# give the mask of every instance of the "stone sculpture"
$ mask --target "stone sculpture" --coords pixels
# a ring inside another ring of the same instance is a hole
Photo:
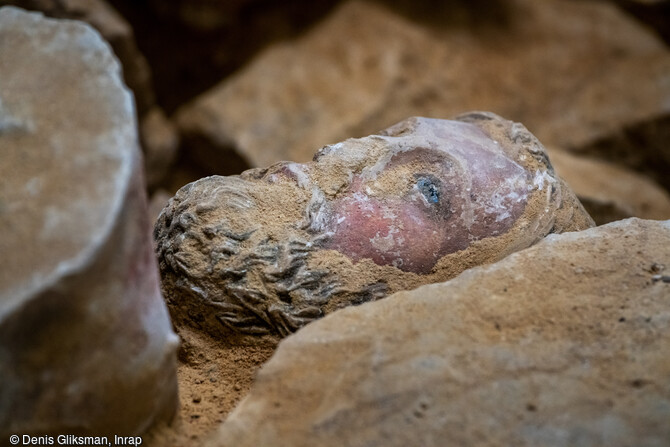
[[[542,145],[523,125],[508,121],[491,113],[473,112],[451,121],[416,117],[401,122],[375,135],[323,147],[308,164],[281,162],[266,168],[251,169],[238,176],[204,178],[183,187],[164,209],[154,227],[164,292],[176,324],[192,324],[217,336],[234,337],[238,334],[270,334],[285,336],[309,322],[339,308],[380,298],[394,292],[448,279],[473,266],[496,261],[513,252],[528,247],[550,233],[580,230],[594,225],[570,189],[555,174]]]

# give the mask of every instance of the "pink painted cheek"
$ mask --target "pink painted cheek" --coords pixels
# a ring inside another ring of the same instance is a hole
[[[442,249],[448,236],[444,219],[433,215],[424,206],[411,203],[402,203],[399,210],[398,220],[402,226],[401,236],[403,240],[403,246],[401,251],[402,265],[398,268],[416,273],[429,273],[439,259],[443,256]]]
[[[443,225],[440,221],[430,217],[424,206],[397,200],[387,200],[383,202],[366,196],[355,195],[345,198],[334,205],[334,234],[328,247],[339,251],[356,261],[368,258],[379,265],[392,265],[404,271],[419,273],[428,273],[442,255],[442,249],[446,235]]]
[[[372,245],[372,241],[379,237],[388,237],[393,223],[393,218],[383,216],[381,203],[367,199],[363,201],[351,198],[347,198],[336,203],[334,207],[334,215],[335,225],[334,234],[329,247],[339,251],[356,261],[366,258],[371,258],[376,263],[384,265],[385,263],[380,254]]]

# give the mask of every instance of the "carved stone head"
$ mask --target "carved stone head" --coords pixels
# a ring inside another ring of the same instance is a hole
[[[375,135],[323,147],[308,164],[281,162],[264,169],[251,169],[238,176],[205,178],[183,187],[163,211],[154,229],[165,293],[176,321],[201,326],[217,336],[233,337],[237,334],[289,334],[308,322],[338,308],[377,299],[391,293],[429,283],[447,280],[468,268],[492,262],[535,243],[547,234],[588,228],[593,223],[568,187],[556,176],[540,143],[521,124],[509,122],[491,113],[471,113],[452,120],[410,118]]]

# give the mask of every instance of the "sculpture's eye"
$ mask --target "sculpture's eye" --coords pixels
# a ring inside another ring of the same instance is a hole
[[[429,204],[438,204],[440,197],[440,183],[438,179],[431,175],[419,174],[415,176],[416,180],[416,186],[421,193]]]

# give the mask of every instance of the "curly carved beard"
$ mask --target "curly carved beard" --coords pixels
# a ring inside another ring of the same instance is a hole
[[[172,309],[182,308],[185,297],[199,301],[200,307],[213,314],[222,326],[235,332],[252,335],[274,334],[284,337],[323,315],[323,306],[335,298],[350,304],[359,304],[387,296],[388,288],[384,282],[374,282],[358,290],[345,289],[332,272],[310,268],[307,261],[311,252],[322,247],[332,234],[324,230],[319,220],[326,203],[323,194],[317,194],[305,209],[304,218],[297,226],[311,236],[307,239],[295,238],[285,241],[274,241],[269,238],[255,238],[257,229],[235,234],[225,222],[208,223],[206,217],[208,208],[189,200],[189,196],[177,194],[159,217],[154,234],[163,279],[171,278],[174,288],[180,292],[179,297],[168,293],[168,303]],[[217,198],[240,210],[248,208],[253,199],[244,192],[248,185],[236,177],[211,177],[219,184],[213,185]]]

